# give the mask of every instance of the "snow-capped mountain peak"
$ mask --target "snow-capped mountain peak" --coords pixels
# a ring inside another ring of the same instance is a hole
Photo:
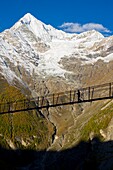
[[[74,74],[69,63],[69,66],[67,62],[73,60],[75,63],[75,66],[77,61],[79,61],[79,64],[85,65],[86,64],[92,64],[100,60],[107,62],[113,60],[113,55],[112,51],[113,47],[112,48],[113,37],[109,38],[105,38],[102,34],[94,30],[85,32],[80,34],[70,34],[56,29],[50,25],[47,25],[37,19],[29,13],[28,13],[20,19],[11,29],[7,30],[0,34],[0,50],[1,48],[0,57],[0,72],[7,79],[14,79],[15,77],[21,79],[26,75],[32,76],[36,75],[43,76],[58,76],[63,77],[67,74],[71,75],[71,73]],[[10,77],[8,73],[10,73]]]
[[[18,29],[20,26],[25,25],[27,26],[29,30],[33,32],[35,36],[39,37],[42,41],[47,42],[49,42],[55,39],[65,39],[69,37],[70,36],[72,36],[72,34],[68,34],[62,31],[63,30],[58,30],[51,26],[52,25],[47,25],[42,22],[41,21],[37,19],[29,13],[28,13],[24,15],[12,28],[13,31]]]

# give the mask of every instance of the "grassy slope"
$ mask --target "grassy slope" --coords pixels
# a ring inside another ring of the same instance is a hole
[[[0,144],[1,146],[9,148],[9,146],[7,142],[6,141],[10,139],[14,144],[16,147],[20,148],[39,149],[43,149],[47,148],[49,144],[50,138],[52,131],[53,130],[51,125],[43,118],[40,117],[37,111],[30,111],[28,112],[22,112],[11,114],[0,115]],[[1,79],[0,80],[0,103],[3,102],[7,102],[10,100],[20,100],[25,99],[25,95],[21,93],[21,91],[13,86],[10,86],[5,80]],[[22,145],[22,139],[25,143],[25,145]]]
[[[110,101],[108,106],[108,104],[104,105],[106,106],[101,108],[104,108],[96,112],[97,113],[93,115],[84,126],[81,130],[81,136],[82,140],[88,140],[89,138],[89,134],[92,132],[94,132],[95,135],[100,137],[101,139],[100,130],[100,129],[105,130],[108,126],[110,122],[113,117],[113,103],[111,102]]]
[[[100,101],[94,102],[87,104],[87,107],[82,114],[78,116],[76,120],[75,125],[71,127],[68,131],[68,134],[65,140],[65,144],[63,148],[64,149],[75,146],[75,145],[81,141],[88,141],[90,136],[90,133],[93,132],[94,132],[94,135],[99,137],[102,140],[104,140],[101,135],[100,133],[100,129],[104,130],[105,132],[110,122],[113,117],[113,104],[112,100],[106,100],[104,101]]]

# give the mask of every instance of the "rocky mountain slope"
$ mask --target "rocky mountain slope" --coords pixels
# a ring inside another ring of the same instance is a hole
[[[22,18],[12,27],[10,29],[0,33],[0,76],[1,74],[0,83],[0,90],[1,88],[0,99],[1,102],[6,101],[12,96],[15,101],[19,98],[28,97],[35,97],[39,95],[45,96],[52,93],[60,92],[74,89],[113,81],[112,72],[113,74],[113,36],[105,37],[100,33],[94,30],[78,34],[70,34],[54,28],[50,25],[47,25],[37,19],[28,13]],[[46,130],[47,131],[48,141],[45,145],[47,151],[54,150],[63,150],[74,146],[81,140],[88,140],[92,136],[98,135],[103,140],[113,140],[111,124],[113,112],[112,109],[112,103],[111,99],[106,101],[102,101],[86,104],[82,104],[66,106],[61,106],[61,107],[45,109],[41,110],[41,115],[44,115],[43,123]],[[22,119],[15,116],[14,120],[15,124],[15,133],[17,133],[16,126],[20,124],[18,120]],[[40,117],[36,118],[37,111],[36,113],[32,113],[39,123],[39,127],[42,127]],[[47,152],[42,159],[42,163],[48,159],[49,159]],[[20,135],[19,139],[26,141],[22,142],[26,145],[28,137],[24,139],[20,137],[22,132],[16,136]],[[24,115],[24,119],[28,120],[32,125],[34,121]],[[34,129],[33,133],[30,137],[36,136],[37,131]],[[45,148],[39,145],[35,148]],[[30,125],[26,124],[23,129]],[[1,127],[1,137],[3,130]],[[45,134],[45,129],[41,134]],[[19,89],[18,95],[15,95]],[[29,130],[26,130],[27,135]],[[110,112],[110,115],[106,114]],[[36,145],[37,141],[33,146]],[[8,97],[6,94],[8,92]],[[6,118],[4,118],[6,122]]]

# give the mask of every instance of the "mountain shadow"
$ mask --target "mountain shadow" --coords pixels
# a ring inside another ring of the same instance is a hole
[[[41,150],[43,151],[27,150],[16,150],[6,149],[2,147],[0,147],[0,169],[3,170],[93,170],[91,169],[98,170],[96,169],[103,170],[112,170],[113,168],[113,141],[103,142],[102,142],[96,137],[90,141],[84,142],[86,141],[82,141],[74,147],[72,148],[60,151],[49,151]]]

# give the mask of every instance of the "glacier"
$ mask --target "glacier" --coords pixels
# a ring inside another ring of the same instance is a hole
[[[47,25],[37,19],[29,13],[28,13],[13,25],[11,28],[6,30],[0,34],[0,71],[3,76],[11,82],[14,78],[22,79],[21,73],[19,76],[15,73],[15,68],[18,68],[18,70],[24,70],[24,72],[30,76],[34,74],[44,77],[49,76],[56,76],[65,77],[65,73],[71,74],[72,72],[64,68],[64,66],[59,62],[64,58],[70,58],[74,57],[75,59],[80,60],[81,65],[93,64],[99,60],[106,62],[113,60],[112,52],[108,53],[103,57],[102,53],[103,47],[107,50],[112,46],[113,37],[105,37],[100,33],[94,30],[85,32],[80,34],[75,34],[67,33],[61,30],[56,29],[50,25]],[[7,74],[10,73],[10,76]]]

